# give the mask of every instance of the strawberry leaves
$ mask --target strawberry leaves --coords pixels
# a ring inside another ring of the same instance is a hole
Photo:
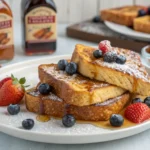
[[[23,79],[22,77],[19,81],[20,84],[25,84],[26,80],[24,76]]]
[[[11,74],[12,82],[13,80],[12,84],[14,85],[21,86],[24,91],[25,89],[26,88],[30,86],[31,85],[24,85],[26,82],[26,78],[25,77],[21,78],[18,80],[19,79],[13,76],[15,75]]]

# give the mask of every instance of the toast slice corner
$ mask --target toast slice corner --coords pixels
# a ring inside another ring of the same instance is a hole
[[[99,81],[103,81],[120,87],[124,89],[128,90],[132,93],[137,93],[141,95],[145,95],[149,96],[150,94],[150,78],[144,66],[142,65],[140,57],[137,53],[126,49],[118,48],[113,48],[113,52],[114,51],[118,54],[124,55],[125,56],[127,60],[125,64],[123,65],[115,63],[108,63],[103,61],[103,58],[97,59],[96,60],[93,56],[93,51],[96,50],[95,48],[78,44],[75,48],[71,61],[77,63],[78,65],[78,72],[84,76],[88,77],[92,79],[95,79]]]

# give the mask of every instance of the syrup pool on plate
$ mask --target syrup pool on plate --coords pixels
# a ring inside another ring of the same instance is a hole
[[[120,127],[115,127],[111,126],[111,123],[110,125],[109,120],[107,121],[96,121],[98,122],[90,121],[77,121],[77,123],[82,124],[89,124],[93,125],[97,127],[108,129],[118,129],[131,127],[136,125],[138,124],[133,123],[125,118],[124,115],[124,110],[120,113],[124,118],[124,122],[122,126]]]
[[[36,118],[37,121],[42,122],[47,122],[52,118],[50,116],[44,115],[38,115]]]

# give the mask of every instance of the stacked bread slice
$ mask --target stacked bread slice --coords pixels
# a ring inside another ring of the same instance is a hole
[[[94,59],[93,54],[94,48],[82,45],[76,45],[75,50],[72,56],[71,61],[76,63],[78,66],[78,73],[71,75],[67,74],[65,71],[59,70],[57,64],[43,64],[39,66],[39,78],[41,83],[46,83],[52,86],[53,90],[50,94],[42,97],[36,88],[30,90],[26,92],[26,105],[28,110],[36,113],[40,113],[56,117],[61,117],[67,114],[72,114],[77,120],[96,121],[101,121],[108,120],[112,114],[119,113],[130,101],[130,93],[136,93],[145,95],[149,95],[150,89],[149,77],[141,63],[139,55],[131,51],[117,48],[114,48],[114,51],[125,55],[127,59],[127,63],[122,66],[118,64],[112,63],[113,64],[104,63],[102,59]],[[41,103],[42,105],[42,113],[41,110]]]

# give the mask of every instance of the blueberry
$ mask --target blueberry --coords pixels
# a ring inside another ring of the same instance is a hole
[[[43,83],[39,85],[38,89],[40,93],[40,94],[45,95],[47,95],[51,92],[52,88],[49,84],[45,83]]]
[[[126,60],[126,57],[122,55],[118,55],[116,59],[116,63],[121,64],[125,64]]]
[[[124,121],[124,119],[121,115],[117,114],[112,114],[110,118],[110,124],[115,127],[119,127],[123,125]]]
[[[138,14],[139,17],[147,15],[147,12],[144,10],[140,10],[139,9]]]
[[[150,7],[148,7],[148,15],[150,15]]]
[[[69,75],[72,75],[77,73],[77,64],[73,62],[69,63],[68,63],[65,70]]]
[[[15,115],[19,113],[20,111],[20,106],[17,104],[13,105],[11,104],[7,107],[7,111],[8,111],[10,115]]]
[[[150,107],[150,97],[148,97],[144,99],[144,103],[148,106]]]
[[[132,103],[142,103],[143,102],[140,98],[136,98],[132,100]]]
[[[102,51],[100,50],[96,50],[93,52],[93,56],[96,58],[101,58],[102,56]]]
[[[101,22],[100,16],[95,16],[92,21],[95,23],[97,23]]]
[[[104,60],[104,62],[108,62],[109,63],[115,62],[117,57],[117,54],[113,52],[108,52],[106,53],[105,53],[103,58]]]
[[[69,114],[65,115],[62,119],[62,122],[65,127],[70,127],[74,126],[74,125],[76,122],[76,120],[73,115],[70,115]]]
[[[61,59],[58,63],[58,66],[59,70],[65,70],[66,67],[68,63],[67,60],[62,59],[62,61]]]
[[[25,129],[29,130],[33,128],[34,124],[34,120],[30,119],[26,119],[22,121],[22,127]]]

